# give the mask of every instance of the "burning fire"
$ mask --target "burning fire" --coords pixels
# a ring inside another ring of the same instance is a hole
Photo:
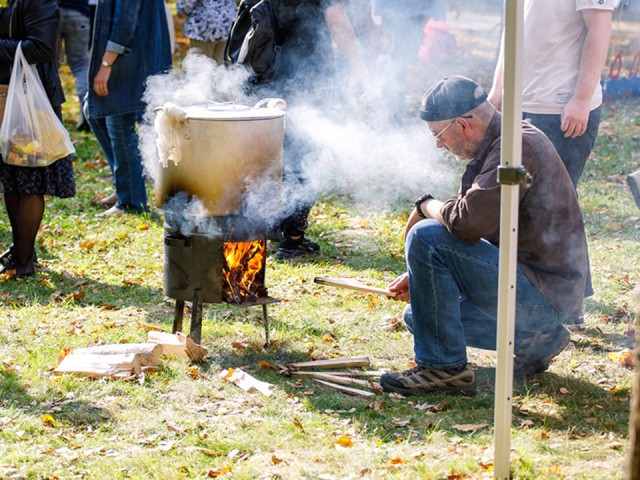
[[[266,254],[266,242],[262,240],[250,242],[229,242],[224,244],[223,252],[226,260],[226,264],[223,268],[223,277],[225,285],[224,291],[225,301],[233,303],[241,303],[248,300],[254,300],[259,296],[260,282],[256,282],[256,277],[263,268]]]

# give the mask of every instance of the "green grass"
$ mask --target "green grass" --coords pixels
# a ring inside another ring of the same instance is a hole
[[[162,371],[130,380],[93,380],[53,374],[60,357],[70,350],[95,344],[145,341],[149,324],[171,331],[174,303],[162,294],[163,233],[161,212],[154,210],[148,215],[98,219],[95,200],[109,189],[109,171],[92,136],[71,131],[78,151],[75,162],[79,195],[69,200],[49,199],[37,247],[44,269],[33,279],[0,281],[0,478],[173,479],[201,478],[280,479],[446,479],[491,477],[493,457],[494,353],[470,349],[470,359],[479,365],[479,393],[472,398],[433,395],[408,399],[386,394],[368,400],[341,394],[313,383],[285,377],[259,367],[259,362],[284,363],[315,358],[368,355],[374,369],[407,369],[412,358],[412,338],[404,328],[392,326],[403,306],[378,296],[314,285],[315,275],[355,278],[382,287],[403,271],[402,235],[408,207],[402,202],[386,211],[373,210],[335,192],[321,197],[312,212],[309,236],[320,241],[323,255],[284,263],[268,256],[267,279],[269,294],[282,302],[268,307],[273,344],[265,351],[262,312],[259,307],[239,308],[225,304],[205,305],[202,344],[210,351],[204,364],[193,366],[175,359],[164,361]],[[625,334],[634,314],[633,292],[640,272],[639,212],[626,188],[624,177],[638,167],[640,101],[633,99],[605,106],[601,133],[579,190],[588,233],[595,295],[586,301],[586,325],[572,333],[572,345],[554,361],[549,371],[514,387],[511,466],[515,479],[586,479],[623,478],[633,371],[608,357],[608,353],[635,347],[634,339]],[[240,368],[275,386],[272,397],[248,392],[220,379],[219,372],[228,367]],[[5,214],[0,217],[0,244],[10,244],[10,229]],[[354,446],[344,448],[335,444],[340,436],[349,436]],[[459,425],[487,425],[466,433]],[[72,123],[73,104],[64,113]]]

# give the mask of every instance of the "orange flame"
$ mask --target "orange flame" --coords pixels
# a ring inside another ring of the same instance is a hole
[[[224,244],[223,252],[226,260],[226,264],[223,269],[223,276],[225,283],[225,292],[226,300],[231,302],[238,303],[248,300],[254,299],[258,297],[258,291],[261,286],[256,281],[256,277],[264,265],[266,253],[266,242],[262,240],[251,242],[229,242]]]

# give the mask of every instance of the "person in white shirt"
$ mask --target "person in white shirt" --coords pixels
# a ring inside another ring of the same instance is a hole
[[[607,57],[615,0],[524,0],[523,64],[523,116],[547,135],[555,146],[563,161],[575,187],[582,173],[595,142],[600,121],[602,99],[601,76]],[[503,49],[501,49],[489,98],[490,102],[500,110],[502,102],[503,78]]]

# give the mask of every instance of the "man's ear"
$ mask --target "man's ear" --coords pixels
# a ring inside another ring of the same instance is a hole
[[[464,118],[466,117],[458,117],[457,121],[464,135],[468,137],[470,135],[472,131],[474,126],[471,122],[472,119]]]

